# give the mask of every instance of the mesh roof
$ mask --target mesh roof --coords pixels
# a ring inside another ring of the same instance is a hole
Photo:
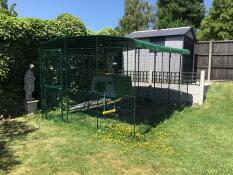
[[[59,38],[48,41],[42,43],[42,49],[43,47],[50,48],[57,48],[64,47],[64,42],[67,42],[66,47],[71,48],[77,48],[82,49],[89,48],[96,49],[96,40],[104,49],[108,48],[109,49],[113,48],[121,50],[132,49],[147,49],[152,50],[158,52],[163,52],[176,53],[180,54],[189,55],[190,51],[186,49],[181,49],[169,47],[164,46],[136,39],[129,38],[125,37],[118,37],[108,36],[98,35],[95,35],[91,36],[83,36],[71,37]]]

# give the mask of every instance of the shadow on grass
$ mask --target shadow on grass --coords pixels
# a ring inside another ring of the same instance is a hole
[[[184,104],[179,106],[177,105],[171,105],[163,104],[159,103],[161,104],[143,104],[139,107],[137,109],[137,114],[136,118],[137,118],[136,124],[139,125],[139,128],[142,134],[146,134],[146,133],[150,132],[151,129],[154,128],[161,123],[173,116],[174,112],[179,111],[179,112],[183,110],[187,107],[191,105],[189,104]],[[140,126],[141,124],[141,128]]]
[[[17,156],[15,156],[14,151],[10,146],[10,143],[15,140],[24,138],[27,134],[34,132],[37,129],[28,125],[24,122],[14,120],[10,119],[3,119],[5,120],[0,120],[0,172],[2,171],[7,173],[8,172],[15,166],[21,163],[19,161]]]
[[[126,123],[133,126],[135,121],[135,123],[137,128],[140,133],[143,134],[150,132],[150,130],[171,117],[176,111],[181,111],[185,108],[191,105],[190,104],[174,105],[173,104],[169,105],[165,103],[154,103],[150,100],[146,100],[137,105],[136,112],[135,110],[136,117],[135,115],[135,120],[134,122],[133,111],[131,111],[131,113],[126,116],[124,112],[125,111],[121,112],[119,109],[117,113],[113,113],[113,115],[102,115],[101,112],[104,109],[96,109],[99,111],[88,110],[80,112],[74,112],[70,113],[69,118],[69,122],[86,124],[86,126],[90,126],[97,127],[97,116],[99,116],[98,123],[99,127],[104,127],[118,123]]]
[[[171,117],[175,111],[181,111],[185,108],[189,106],[193,100],[191,95],[186,93],[182,93],[178,91],[174,90],[164,90],[156,91],[156,95],[152,92],[146,93],[148,88],[144,88],[144,90],[140,90],[140,92],[145,92],[135,98],[132,96],[123,96],[119,98],[114,99],[109,97],[105,102],[101,96],[98,100],[98,103],[94,96],[87,96],[87,98],[79,99],[81,101],[75,101],[75,98],[70,101],[77,102],[72,104],[73,106],[69,113],[64,112],[63,120],[67,122],[74,123],[78,123],[81,125],[97,127],[102,127],[104,128],[110,125],[114,125],[118,123],[125,123],[133,126],[134,124],[138,128],[140,133],[145,134],[149,132],[150,130]],[[62,120],[61,112],[58,107],[53,109],[51,109],[47,116],[48,119],[58,120]],[[110,112],[107,114],[103,114],[104,111],[113,111],[114,108],[115,112]]]

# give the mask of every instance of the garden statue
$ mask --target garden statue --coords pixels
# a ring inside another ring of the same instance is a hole
[[[29,68],[26,72],[24,76],[24,84],[25,96],[25,100],[28,101],[34,100],[34,98],[32,96],[33,92],[35,88],[34,82],[35,80],[34,69],[35,67],[32,63],[31,65],[30,63]]]

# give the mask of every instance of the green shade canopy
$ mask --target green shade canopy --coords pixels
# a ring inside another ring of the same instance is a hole
[[[135,43],[135,47],[143,49],[148,49],[158,52],[162,52],[177,53],[187,55],[191,54],[190,53],[190,51],[186,49],[181,49],[169,47],[164,46],[156,44],[155,44],[148,42],[136,39],[133,39]]]

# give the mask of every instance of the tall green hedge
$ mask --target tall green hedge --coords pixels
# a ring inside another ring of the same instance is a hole
[[[24,102],[23,79],[25,71],[27,70],[30,63],[35,64],[36,68],[36,89],[34,93],[34,97],[39,98],[39,69],[38,50],[40,42],[43,41],[59,37],[70,36],[78,36],[98,34],[103,35],[119,36],[119,33],[114,30],[110,28],[105,28],[98,32],[92,32],[89,30],[87,30],[84,24],[79,18],[66,13],[59,16],[54,20],[44,20],[32,18],[19,18],[5,15],[0,12],[0,116],[2,115],[9,116],[7,115],[16,116],[21,114],[24,110]]]
[[[39,66],[38,61],[38,50],[40,42],[46,40],[58,37],[65,36],[74,36],[87,35],[87,31],[85,26],[83,22],[78,18],[69,14],[63,14],[59,16],[54,20],[45,20],[30,18],[18,18],[0,14],[0,115],[11,115],[15,116],[21,114],[24,110],[24,105],[23,77],[25,72],[28,68],[28,64],[32,63],[36,65],[37,70],[38,70]],[[36,86],[36,90],[34,94],[35,97],[39,98],[39,81],[38,77],[37,77]],[[38,76],[38,71],[35,75]]]

